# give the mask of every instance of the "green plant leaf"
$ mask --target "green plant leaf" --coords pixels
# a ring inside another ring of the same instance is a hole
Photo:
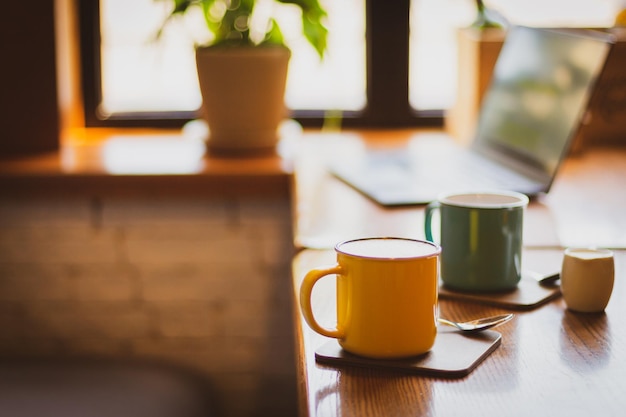
[[[161,35],[163,29],[170,20],[176,16],[185,14],[193,6],[201,8],[206,27],[215,36],[210,44],[217,45],[240,46],[255,46],[250,37],[249,21],[257,0],[233,0],[229,2],[225,0],[153,0],[157,1],[168,1],[173,3],[173,9],[162,24],[157,34],[158,39]],[[326,11],[321,6],[318,0],[272,0],[278,3],[295,5],[301,9],[302,19],[302,31],[306,39],[315,49],[321,59],[323,59],[327,46],[327,39],[328,31],[323,22],[327,15]],[[285,45],[283,35],[275,19],[270,17],[268,28],[262,43],[268,43]],[[227,6],[222,15],[216,15],[216,3],[223,3]]]
[[[313,46],[316,50],[320,58],[323,60],[327,45],[327,36],[328,32],[325,26],[319,21],[313,20],[304,14],[303,13],[302,21],[303,29],[305,36]]]
[[[265,43],[281,45],[284,45],[284,38],[281,30],[276,20],[272,18],[270,21],[270,28],[266,35],[264,42]]]
[[[212,14],[212,9],[216,1],[217,0],[204,0],[200,1],[203,15],[207,29],[215,36],[218,29],[220,25],[219,21],[214,18]]]
[[[303,32],[306,38],[313,47],[314,47],[321,59],[323,59],[327,45],[327,39],[328,31],[323,22],[323,20],[327,15],[326,11],[323,9],[318,0],[275,0],[280,3],[287,4],[292,4],[300,7],[302,14],[302,20]]]

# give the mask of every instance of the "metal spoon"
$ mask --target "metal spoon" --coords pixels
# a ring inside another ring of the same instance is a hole
[[[477,332],[485,330],[502,324],[508,321],[514,317],[514,314],[505,314],[507,315],[491,316],[493,317],[482,318],[465,322],[455,322],[442,318],[437,318],[440,323],[455,327],[460,330],[467,332]]]

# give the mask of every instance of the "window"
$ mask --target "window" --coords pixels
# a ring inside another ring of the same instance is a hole
[[[329,13],[329,55],[321,64],[313,51],[298,38],[289,39],[293,52],[285,101],[295,117],[305,125],[321,125],[325,110],[342,110],[344,126],[389,126],[442,125],[444,110],[451,107],[455,101],[457,69],[455,29],[472,23],[475,11],[474,0],[320,0]],[[85,0],[80,3],[84,103],[87,126],[178,126],[195,117],[200,102],[193,57],[193,43],[201,33],[188,27],[169,28],[165,38],[153,43],[152,37],[166,12],[163,2],[151,0]],[[492,0],[485,3],[513,23],[535,26],[610,26],[620,0]]]
[[[100,2],[102,97],[99,110],[104,116],[118,112],[183,110],[192,112],[200,106],[200,96],[196,79],[193,43],[207,39],[200,14],[173,21],[167,27],[159,41],[154,41],[154,35],[167,14],[171,2],[148,0],[106,0]],[[365,105],[365,16],[363,0],[324,1],[328,13],[329,47],[327,56],[322,62],[301,34],[299,9],[291,7],[277,7],[278,18],[292,50],[286,100],[289,108],[310,110],[334,108],[352,111],[361,110]]]
[[[453,106],[456,95],[456,83],[458,70],[455,29],[470,25],[475,17],[475,0],[413,0],[411,4],[410,63],[410,79],[409,86],[411,107],[422,110],[447,109]],[[513,24],[542,27],[610,27],[618,10],[625,4],[623,0],[484,0],[485,4]]]
[[[199,102],[191,50],[178,47],[187,33],[172,33],[172,38],[158,48],[145,39],[158,25],[162,11],[152,0],[86,0],[80,2],[82,52],[84,76],[83,88],[87,126],[115,125],[120,126],[177,126],[196,116],[195,111]],[[329,13],[328,23],[332,33],[328,59],[320,66],[310,58],[292,59],[286,100],[295,117],[305,125],[321,125],[325,110],[342,110],[344,125],[351,126],[416,124],[431,120],[417,118],[408,105],[408,66],[407,61],[409,0],[395,0],[391,2],[376,0],[322,0]],[[132,93],[118,81],[125,78],[136,89]],[[313,68],[317,71],[314,76],[308,76],[300,70]],[[152,97],[147,105],[138,103],[141,97]],[[164,60],[165,53],[175,54],[175,60]],[[138,62],[153,71],[150,75],[141,69]],[[179,72],[180,76],[167,76],[169,70]],[[319,84],[310,83],[311,78],[317,80]]]

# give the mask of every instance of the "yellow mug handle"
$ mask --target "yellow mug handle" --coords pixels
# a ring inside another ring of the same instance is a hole
[[[316,332],[324,336],[340,339],[344,338],[344,331],[338,322],[337,329],[328,329],[321,326],[316,320],[312,311],[311,298],[313,287],[318,280],[327,275],[334,274],[343,274],[342,266],[336,265],[331,267],[311,269],[305,276],[300,288],[300,304],[303,315],[308,325]]]

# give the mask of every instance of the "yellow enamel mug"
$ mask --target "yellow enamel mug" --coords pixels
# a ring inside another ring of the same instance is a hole
[[[303,315],[308,325],[315,331],[325,336],[337,339],[342,348],[351,353],[372,358],[398,358],[419,355],[429,351],[435,342],[437,330],[438,287],[440,247],[430,242],[399,238],[368,238],[343,242],[336,245],[337,265],[316,268],[307,273],[300,287],[300,302]],[[336,288],[337,327],[333,329],[324,328],[317,322],[312,311],[311,298],[314,285],[320,278],[336,273]]]

